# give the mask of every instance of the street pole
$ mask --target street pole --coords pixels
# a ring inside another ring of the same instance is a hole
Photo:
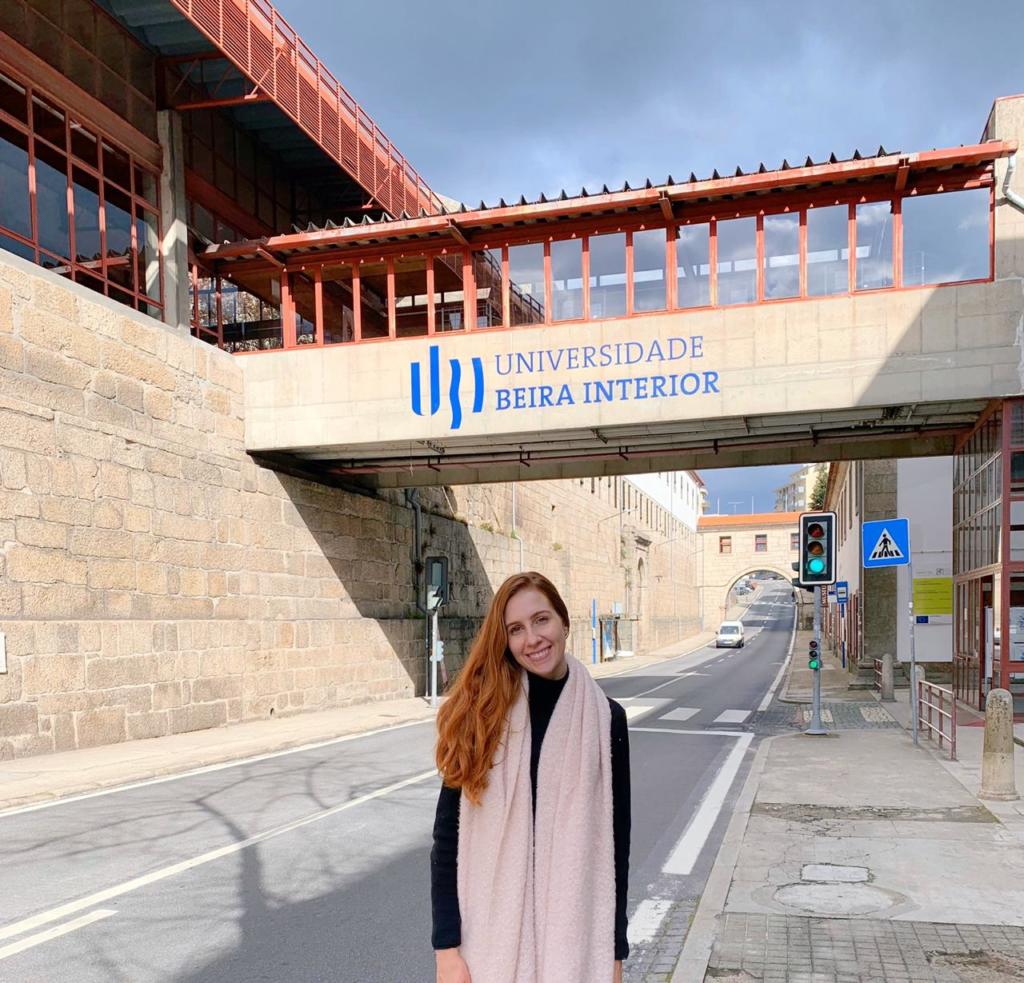
[[[431,648],[430,698],[429,704],[431,708],[436,709],[438,705],[438,691],[437,680],[440,645],[438,619],[438,608],[435,606],[432,616],[432,644]]]
[[[827,733],[822,723],[821,712],[820,668],[813,670],[812,718],[805,734],[813,736],[821,736]],[[817,646],[816,650],[819,654],[819,661],[821,650],[821,616],[822,612],[821,589],[817,585],[814,589],[814,639]]]
[[[912,553],[908,550],[907,576],[908,584],[908,604],[911,660],[910,683],[912,738],[914,746],[918,746],[918,691],[915,640],[915,621],[913,597],[913,580]]]

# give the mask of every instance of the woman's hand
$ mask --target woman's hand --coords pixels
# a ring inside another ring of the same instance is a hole
[[[613,983],[622,983],[623,979],[623,965],[622,961],[616,960],[614,966]]]
[[[437,972],[436,977],[437,983],[472,983],[468,968],[461,956],[458,948],[435,950]],[[621,968],[616,982],[621,983]],[[621,967],[621,963],[617,964]]]

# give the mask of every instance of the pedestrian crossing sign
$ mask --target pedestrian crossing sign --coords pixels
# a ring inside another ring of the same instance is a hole
[[[893,518],[862,523],[862,534],[863,565],[866,569],[906,565],[910,562],[909,521],[905,518]]]

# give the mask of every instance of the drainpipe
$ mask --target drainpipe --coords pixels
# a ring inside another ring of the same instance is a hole
[[[1014,153],[1007,158],[1007,167],[1003,183],[1002,190],[1004,198],[1019,210],[1024,211],[1024,198],[1011,189],[1010,186],[1015,170],[1016,164],[1016,154]]]

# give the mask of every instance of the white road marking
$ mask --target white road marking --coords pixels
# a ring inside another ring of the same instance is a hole
[[[680,673],[672,676],[669,680],[647,690],[635,695],[633,698],[638,698],[646,696],[663,688],[677,682],[687,675]]]
[[[625,706],[628,723],[646,716],[660,708],[671,702],[670,700],[660,699],[638,701]],[[625,703],[625,700],[620,700],[619,703]]]
[[[726,736],[730,737],[753,736],[745,732],[716,729],[706,729],[702,730],[665,727],[637,727],[630,729],[635,732],[658,734],[671,734],[691,736]]]
[[[734,709],[727,709],[718,715],[713,722],[716,724],[736,724],[743,723],[749,716],[752,711],[748,710]]]
[[[0,960],[8,958],[28,949],[57,938],[116,914],[114,909],[98,909],[69,922],[35,934],[0,948]]]
[[[736,745],[729,754],[703,799],[699,808],[662,868],[664,874],[690,875],[711,832],[742,762],[745,753],[754,735],[745,733],[736,736]]]
[[[672,901],[659,899],[644,899],[638,906],[628,926],[628,938],[631,944],[645,943],[653,941],[662,922],[672,905]]]
[[[0,819],[111,794],[178,780],[303,752],[406,728],[436,722],[431,718],[386,726],[371,731],[349,734],[271,752],[253,755],[191,769],[187,771],[100,789],[0,811]]]
[[[781,682],[792,655],[793,648],[795,640],[796,624],[796,615],[794,611],[793,623],[789,647],[786,658],[782,662],[779,670],[771,686],[762,700],[757,709],[758,713],[767,710],[773,699],[776,691]]]
[[[688,708],[684,707],[670,711],[662,715],[659,719],[666,720],[676,720],[684,722],[700,712],[700,708]]]
[[[246,848],[330,817],[364,803],[384,796],[437,775],[436,769],[432,769],[327,809],[202,854],[187,860],[176,863],[33,916],[0,929],[0,940],[13,937],[42,925],[48,924],[149,885],[241,851]]]

